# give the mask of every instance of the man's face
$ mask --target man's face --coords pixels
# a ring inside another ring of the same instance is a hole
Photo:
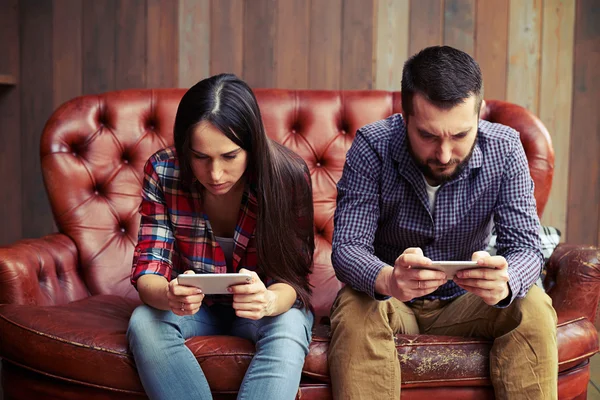
[[[465,102],[447,110],[441,109],[428,102],[421,94],[415,94],[413,98],[413,114],[408,119],[407,127],[409,150],[414,160],[430,185],[437,186],[453,179],[461,172],[468,162],[472,154],[477,136],[478,124],[478,114],[475,110],[476,96],[470,96]]]

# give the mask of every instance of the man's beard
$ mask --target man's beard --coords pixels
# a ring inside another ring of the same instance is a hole
[[[408,149],[411,156],[417,167],[432,186],[439,186],[452,180],[461,174],[469,162],[477,142],[477,138],[475,139],[471,148],[467,156],[461,161],[458,159],[452,159],[446,164],[439,163],[439,161],[435,159],[429,159],[424,162],[417,158],[413,150],[410,140],[407,134]],[[448,174],[440,173],[435,173],[429,164],[433,164],[436,166],[447,166],[457,165],[453,172]]]

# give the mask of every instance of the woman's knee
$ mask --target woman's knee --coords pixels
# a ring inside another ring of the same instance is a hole
[[[265,342],[274,343],[280,343],[283,348],[288,348],[296,344],[302,348],[305,354],[308,352],[308,347],[311,341],[311,335],[313,319],[313,314],[309,311],[293,308],[284,313],[272,318],[269,323],[262,326],[260,337],[257,345],[262,346]]]
[[[131,315],[127,331],[127,338],[130,344],[133,342],[145,341],[145,337],[155,338],[163,328],[164,328],[169,317],[166,313],[170,313],[170,312],[159,310],[144,304],[137,307]]]

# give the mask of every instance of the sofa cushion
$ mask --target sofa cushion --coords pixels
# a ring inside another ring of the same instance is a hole
[[[44,307],[25,305],[0,305],[0,327],[4,340],[0,344],[0,352],[7,361],[26,368],[73,382],[132,393],[143,393],[133,359],[128,352],[126,334],[129,317],[139,303],[119,296],[99,295],[65,305]],[[428,385],[436,381],[440,386],[452,380],[453,385],[488,385],[490,341],[474,338],[422,335],[397,335],[395,338],[402,370],[402,383],[414,386]],[[214,392],[235,392],[239,387],[254,353],[254,344],[244,339],[227,336],[192,337],[186,343],[196,356]],[[597,339],[588,334],[591,323],[583,318],[560,321],[558,332],[560,371],[565,370],[575,365],[593,352]],[[326,356],[329,343],[329,326],[318,323],[313,330],[313,341],[303,369],[303,382],[329,382],[329,375]]]

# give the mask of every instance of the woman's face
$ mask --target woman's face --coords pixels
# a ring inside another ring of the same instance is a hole
[[[191,157],[190,162],[194,175],[209,193],[216,196],[227,194],[241,179],[247,167],[247,152],[232,141],[210,123],[206,121],[201,121],[194,130],[191,137]]]

